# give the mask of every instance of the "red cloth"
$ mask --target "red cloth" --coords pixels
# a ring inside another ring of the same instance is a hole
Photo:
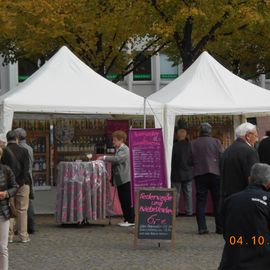
[[[114,203],[113,208],[114,215],[122,215],[122,211],[118,195],[117,190],[117,188],[112,186],[110,183],[110,188],[111,200],[113,200],[114,192],[116,192],[115,195]]]

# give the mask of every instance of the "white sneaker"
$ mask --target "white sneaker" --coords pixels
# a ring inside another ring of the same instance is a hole
[[[19,241],[22,243],[26,243],[30,242],[30,238],[27,239]]]
[[[128,227],[133,226],[136,224],[127,222],[123,222],[118,224],[118,225],[122,227]]]

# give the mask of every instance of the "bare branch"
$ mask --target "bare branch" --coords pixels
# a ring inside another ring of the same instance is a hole
[[[153,0],[151,1],[152,5],[155,9],[165,21],[165,22],[169,22],[169,17],[158,7],[157,2],[156,0]]]
[[[108,74],[118,58],[119,55],[118,55],[114,57],[108,67],[105,73],[105,75],[109,75]],[[129,40],[125,40],[122,44],[118,51],[119,51],[119,53],[123,50],[126,45],[128,41]]]
[[[249,24],[245,23],[247,24],[244,24],[240,26],[235,30],[237,30],[241,31],[247,28]],[[217,35],[220,36],[229,36],[233,34],[234,32],[235,31],[232,31],[224,33]]]
[[[143,61],[137,62],[135,65],[135,60],[134,60],[130,63],[127,66],[124,70],[128,70],[125,72],[123,72],[116,77],[113,81],[113,82],[117,83],[119,81],[134,70],[136,68],[140,65],[146,61],[154,55],[158,53],[160,51],[166,46],[170,43],[172,42],[170,41],[167,42],[163,44],[157,49],[153,51],[152,52],[152,53],[147,56]],[[130,69],[129,68],[130,66],[134,66]]]
[[[221,18],[221,19],[214,24],[209,31],[198,43],[193,50],[193,53],[195,57],[197,57],[210,39],[212,39],[218,29],[222,26],[225,21],[229,16],[230,15],[229,12],[226,11]]]

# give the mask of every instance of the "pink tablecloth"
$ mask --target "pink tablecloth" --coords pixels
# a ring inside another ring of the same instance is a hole
[[[107,175],[105,165],[103,161],[93,161],[91,162],[60,162],[58,170],[57,195],[56,216],[56,221],[58,224],[67,223],[76,223],[81,222],[85,219],[90,220],[102,219],[106,218],[106,199],[109,195]]]

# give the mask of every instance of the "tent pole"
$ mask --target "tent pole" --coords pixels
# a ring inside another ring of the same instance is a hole
[[[145,130],[146,128],[146,97],[144,97],[144,125],[143,126]]]
[[[247,119],[245,115],[243,114],[241,114],[241,118],[240,119],[241,123],[243,123],[247,122]]]

